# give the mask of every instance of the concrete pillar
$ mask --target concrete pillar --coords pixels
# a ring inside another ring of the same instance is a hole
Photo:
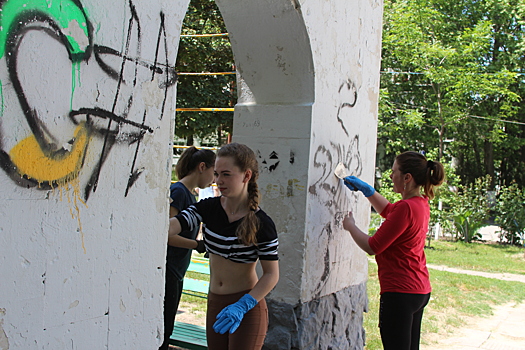
[[[332,173],[338,162],[344,162],[353,174],[369,182],[373,182],[374,174],[382,20],[382,2],[378,0],[333,0],[321,2],[280,0],[267,1],[217,0],[229,33],[239,74],[241,96],[235,108],[233,139],[249,145],[258,153],[261,171],[262,206],[276,222],[281,243],[280,254],[281,279],[274,291],[269,295],[270,323],[265,349],[361,349],[364,345],[364,331],[362,327],[362,316],[367,307],[366,287],[367,258],[342,228],[342,219],[350,209],[357,213],[358,226],[367,231],[370,207],[363,196],[348,191]]]
[[[0,56],[1,105],[0,112],[0,349],[155,349],[162,333],[162,309],[165,251],[166,233],[175,90],[173,72],[181,23],[189,1],[7,0],[1,3]],[[263,206],[275,220],[281,237],[281,281],[270,296],[271,326],[266,347],[270,349],[347,349],[363,347],[362,313],[366,306],[366,259],[341,227],[341,219],[350,208],[357,212],[359,225],[366,230],[370,208],[364,199],[344,189],[331,173],[338,161],[345,162],[353,173],[371,182],[373,177],[380,51],[381,2],[372,0],[334,0],[315,2],[292,0],[245,1],[219,0],[219,6],[228,26],[240,75],[242,95],[235,112],[234,133],[237,141],[246,143],[259,152]]]
[[[167,228],[168,190],[170,180],[175,87],[174,69],[181,24],[189,1],[7,0],[1,3],[0,56],[1,103],[0,129],[0,349],[154,349],[159,346],[163,332],[162,311]]]

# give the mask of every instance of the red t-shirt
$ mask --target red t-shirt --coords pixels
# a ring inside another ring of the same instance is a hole
[[[431,292],[431,288],[424,249],[430,214],[430,210],[427,198],[415,196],[405,200],[401,200],[393,204],[389,203],[380,214],[386,219],[374,235],[369,238],[369,245],[376,255],[381,292],[379,293],[392,292],[419,294],[427,294]]]

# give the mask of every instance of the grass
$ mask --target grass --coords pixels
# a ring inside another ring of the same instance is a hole
[[[478,271],[491,272],[502,272],[518,274],[525,274],[525,261],[523,251],[523,247],[499,244],[487,244],[475,242],[471,243],[439,241],[431,241],[431,249],[426,249],[427,263]]]
[[[422,328],[422,343],[431,344],[439,336],[449,333],[453,330],[462,326],[466,317],[483,316],[491,316],[493,306],[511,302],[525,302],[525,289],[523,283],[504,281],[482,277],[452,273],[444,271],[430,270],[431,283],[433,288],[431,300],[425,311]],[[525,273],[525,259],[523,259],[523,250],[519,248],[506,246],[475,243],[467,244],[460,242],[439,242],[433,241],[431,245],[434,249],[427,250],[427,259],[429,263],[465,269],[480,270],[490,272],[500,272]],[[369,301],[369,312],[364,315],[364,327],[366,331],[367,346],[368,350],[382,349],[378,327],[379,291],[379,285],[377,277],[377,265],[373,261],[369,265],[369,279],[367,284]]]
[[[206,294],[201,295],[205,298],[203,298],[186,294],[182,294],[179,307],[188,308],[189,312],[194,314],[199,315],[200,318],[204,318],[207,308]],[[188,271],[185,276],[191,278],[200,280],[209,281],[209,275],[190,271]],[[200,294],[202,293],[194,292],[196,294]]]
[[[444,271],[430,270],[431,282],[433,289],[431,301],[425,310],[422,328],[422,343],[431,344],[437,337],[448,333],[455,329],[463,326],[466,317],[481,316],[491,316],[493,306],[511,302],[525,302],[525,288],[524,283],[504,281],[476,276],[452,273]],[[519,274],[525,274],[525,260],[523,256],[523,248],[508,245],[436,241],[431,241],[431,249],[426,249],[427,261],[431,264],[442,265],[464,269],[491,272],[503,272]],[[366,331],[366,350],[382,349],[378,326],[379,292],[379,286],[377,274],[377,265],[373,262],[369,262],[369,278],[367,283],[369,303],[369,310],[364,316],[364,327]],[[181,303],[188,303],[195,312],[205,312],[206,308],[205,299],[183,295]],[[188,277],[200,279],[210,278],[209,276],[188,272]]]

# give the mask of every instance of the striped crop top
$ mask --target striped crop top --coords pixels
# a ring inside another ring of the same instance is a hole
[[[207,251],[238,263],[252,263],[257,261],[257,259],[266,260],[278,260],[278,239],[275,225],[271,218],[261,209],[256,212],[260,222],[260,227],[256,235],[257,239],[257,244],[247,246],[240,242],[236,235],[236,230],[243,218],[230,223],[228,217],[221,204],[220,197],[212,197],[200,201],[192,205],[178,214],[177,218],[181,224],[183,230],[191,230],[202,222],[204,240]]]

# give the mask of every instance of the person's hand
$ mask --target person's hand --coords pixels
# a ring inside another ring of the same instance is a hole
[[[355,220],[352,212],[349,212],[347,216],[344,218],[343,223],[343,228],[348,231],[350,231],[350,228],[354,226],[355,226]]]
[[[245,314],[255,306],[259,303],[250,294],[246,294],[240,299],[236,303],[226,306],[217,316],[217,321],[214,323],[213,328],[217,333],[224,334],[229,331],[230,334],[234,333],[239,326]]]
[[[197,244],[197,247],[194,249],[199,253],[205,253],[206,251],[205,245],[203,240],[196,240]]]
[[[354,176],[348,176],[344,178],[344,183],[350,190],[354,191],[358,190],[362,192],[365,196],[365,197],[369,197],[373,195],[375,193],[375,189],[370,185]]]

